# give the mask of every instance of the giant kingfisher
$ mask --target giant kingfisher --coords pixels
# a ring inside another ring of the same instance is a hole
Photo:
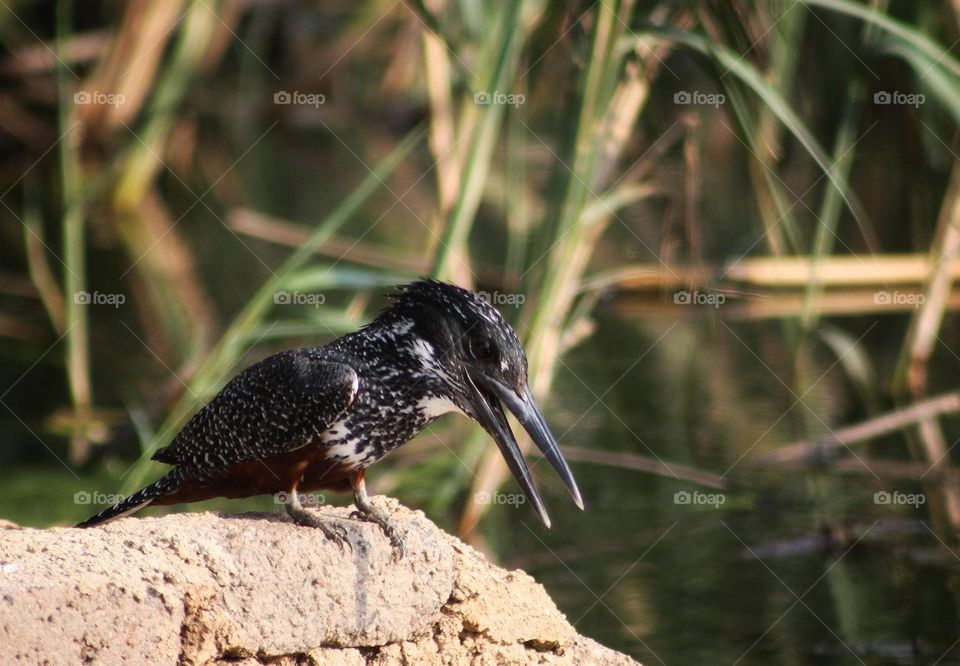
[[[153,459],[174,466],[163,478],[78,525],[83,528],[128,514],[151,504],[164,505],[205,500],[216,497],[238,498],[266,494],[285,497],[285,509],[296,523],[318,528],[329,538],[341,544],[348,541],[344,525],[304,508],[298,494],[321,489],[352,491],[357,517],[377,523],[402,553],[402,541],[385,511],[369,501],[364,480],[366,468],[409,440],[440,415],[454,410],[478,421],[495,440],[510,469],[541,520],[549,528],[550,520],[502,409],[505,404],[560,476],[579,509],[584,507],[576,482],[527,385],[527,359],[516,333],[492,306],[470,291],[435,280],[420,280],[397,289],[392,303],[367,325],[324,346],[288,350],[272,355],[241,372],[188,421],[168,446],[155,452]]]

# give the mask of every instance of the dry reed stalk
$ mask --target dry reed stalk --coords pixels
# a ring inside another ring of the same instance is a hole
[[[730,266],[673,264],[668,270],[661,264],[636,264],[596,274],[582,284],[581,289],[587,290],[610,287],[632,290],[654,290],[715,285],[719,288],[735,288],[743,285],[773,288],[805,288],[814,277],[825,287],[873,286],[879,289],[903,285],[920,287],[930,274],[931,258],[924,253],[863,256],[834,256],[822,258],[816,262],[809,256],[743,258]],[[960,278],[960,261],[943,261],[953,279]],[[695,279],[702,274],[703,280]]]
[[[802,317],[805,298],[803,291],[769,291],[754,289],[747,291],[723,288],[712,288],[706,291],[692,287],[677,287],[666,293],[644,293],[622,296],[616,302],[616,310],[626,316],[665,316],[677,319],[688,319],[701,317],[705,314],[730,321]],[[872,314],[891,314],[916,311],[924,296],[919,288],[913,287],[893,291],[860,289],[836,289],[823,294],[818,305],[821,314],[840,317],[857,316]],[[723,297],[723,303],[716,306],[704,305],[693,307],[675,302],[674,297],[685,290]],[[960,310],[960,289],[954,289],[946,301],[947,310]]]
[[[26,256],[29,274],[54,329],[59,336],[67,332],[64,297],[48,259],[43,224],[36,206],[28,205],[25,209],[23,219],[27,231],[24,235],[26,246]]]
[[[615,451],[603,451],[593,450],[572,446],[564,446],[564,454],[567,459],[593,464],[652,473],[670,478],[691,481],[704,486],[716,489],[725,489],[728,485],[727,480],[722,476],[690,466],[680,464],[664,462],[651,457]]]
[[[943,201],[938,221],[936,237],[931,247],[929,277],[926,282],[925,297],[913,317],[906,337],[895,377],[895,386],[898,394],[916,401],[924,398],[927,390],[928,366],[938,339],[944,313],[951,295],[954,278],[951,267],[960,252],[960,164],[954,164],[950,184]],[[938,418],[933,415],[918,421],[914,446],[934,468],[948,462],[949,449]],[[944,515],[954,531],[960,530],[960,488],[949,482],[939,484]]]
[[[804,287],[815,277],[825,287],[837,286],[870,285],[881,287],[904,284],[919,285],[925,282],[931,271],[931,258],[923,254],[888,255],[862,256],[833,256],[820,259],[814,264],[811,257],[799,256],[772,258],[760,258],[741,261],[725,270],[723,275],[726,280],[760,286],[777,287]],[[944,276],[954,279],[960,276],[960,261],[949,258],[939,263]]]
[[[348,237],[334,235],[315,250],[317,254],[339,260],[415,275],[422,275],[430,272],[431,260],[400,254],[397,249],[376,246]],[[290,247],[300,246],[309,236],[310,228],[244,208],[234,208],[226,215],[226,223],[230,229],[248,236]],[[516,277],[494,266],[475,265],[475,273],[484,284],[507,287],[516,285]]]
[[[82,90],[113,94],[124,101],[118,104],[89,104],[79,107],[78,117],[86,125],[94,129],[94,133],[103,136],[133,122],[153,89],[167,43],[176,33],[175,29],[183,14],[183,0],[156,2],[149,0],[133,0],[127,4],[120,25],[111,34],[109,45],[94,70],[82,85]]]
[[[837,429],[828,436],[812,441],[800,441],[779,447],[774,451],[752,456],[744,461],[748,464],[757,466],[777,465],[817,458],[827,458],[852,445],[863,444],[882,436],[905,429],[942,414],[960,412],[960,391],[957,391],[922,400],[903,408],[890,412],[855,425]]]
[[[450,86],[452,70],[446,44],[435,32],[423,30],[423,56],[427,94],[429,102],[431,122],[429,127],[428,144],[436,165],[435,169],[438,191],[437,206],[431,219],[433,233],[429,235],[425,256],[434,256],[445,222],[449,216],[459,192],[461,155],[457,148],[458,142],[454,117],[452,92]],[[435,15],[440,10],[443,3],[437,2],[430,9]]]
[[[149,346],[159,353],[170,346],[170,342],[162,332],[167,331],[177,347],[172,363],[192,364],[210,348],[215,325],[213,315],[215,311],[198,274],[195,259],[188,245],[176,227],[176,221],[168,210],[162,196],[152,187],[144,195],[136,210],[116,211],[113,219],[131,256],[141,258],[132,274],[143,285],[149,298],[137,300],[138,305],[156,310],[160,318],[159,327],[145,329]],[[151,319],[143,313],[145,321]]]

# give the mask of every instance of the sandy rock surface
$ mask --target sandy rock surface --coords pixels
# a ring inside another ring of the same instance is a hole
[[[159,518],[124,518],[99,528],[0,529],[0,640],[5,660],[26,664],[133,663],[174,664],[528,664],[635,664],[633,660],[577,634],[539,584],[522,571],[507,571],[493,565],[473,549],[440,530],[422,515],[381,496],[374,500],[387,508],[404,535],[406,555],[398,559],[377,525],[348,520],[353,547],[343,548],[325,539],[319,531],[294,525],[282,513],[227,516],[210,513],[175,514]],[[324,508],[324,514],[347,519],[348,509]]]

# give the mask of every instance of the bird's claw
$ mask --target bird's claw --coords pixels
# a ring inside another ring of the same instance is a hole
[[[377,524],[388,538],[394,550],[394,560],[402,559],[406,555],[403,540],[393,522],[380,510],[375,510],[367,512],[356,510],[350,514],[350,517],[356,519]]]
[[[404,557],[406,553],[403,540],[397,531],[393,526],[381,526],[384,532],[390,541],[393,549],[394,560],[398,561]]]
[[[321,522],[317,525],[327,538],[335,543],[342,549],[347,545],[353,551],[353,544],[349,537],[349,532],[343,525],[332,523]]]

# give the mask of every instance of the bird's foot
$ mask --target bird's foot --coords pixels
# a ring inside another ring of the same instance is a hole
[[[374,506],[369,502],[361,509],[356,510],[351,513],[351,517],[361,520],[377,524],[388,538],[393,546],[395,559],[400,559],[404,557],[405,553],[405,549],[402,537],[400,535],[399,530],[384,510]]]
[[[345,526],[329,519],[323,519],[301,506],[295,506],[291,503],[286,505],[287,512],[296,524],[319,529],[327,538],[335,543],[342,548],[346,545],[353,549],[353,543],[349,536],[349,532]]]

